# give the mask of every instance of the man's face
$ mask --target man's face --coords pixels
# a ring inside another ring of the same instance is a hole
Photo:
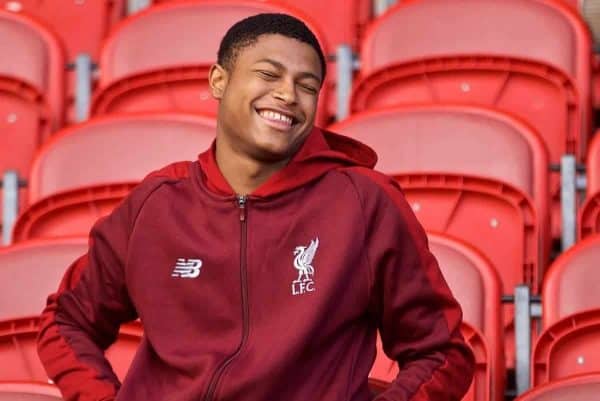
[[[212,67],[209,79],[214,97],[220,100],[218,119],[218,146],[227,146],[228,150],[261,162],[275,162],[288,159],[300,146],[313,127],[322,77],[320,61],[316,51],[309,45],[294,39],[276,34],[260,35],[255,44],[240,49],[229,71],[217,65]]]

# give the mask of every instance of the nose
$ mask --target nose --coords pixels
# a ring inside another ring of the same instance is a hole
[[[273,93],[274,97],[279,100],[286,104],[296,104],[296,94],[295,87],[294,83],[289,80],[282,80]]]

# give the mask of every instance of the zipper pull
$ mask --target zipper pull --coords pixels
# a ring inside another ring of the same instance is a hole
[[[238,206],[240,210],[240,221],[244,222],[246,218],[246,203],[247,199],[246,195],[239,195],[237,198]]]

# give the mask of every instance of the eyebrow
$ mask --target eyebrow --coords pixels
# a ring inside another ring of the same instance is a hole
[[[270,64],[280,69],[286,69],[284,65],[281,63],[272,59],[266,58],[257,61],[256,63],[265,62]],[[322,81],[320,77],[313,73],[306,71],[299,74],[303,77],[309,77],[314,79],[318,82],[321,83]]]

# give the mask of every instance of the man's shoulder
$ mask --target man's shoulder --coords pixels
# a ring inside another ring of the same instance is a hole
[[[175,181],[184,179],[189,178],[191,174],[191,170],[194,162],[190,161],[178,161],[170,164],[164,167],[154,171],[147,175],[144,181],[149,180],[158,179],[175,180]]]
[[[367,167],[357,166],[343,168],[343,172],[349,176],[357,190],[361,193],[375,193],[383,196],[390,197],[403,196],[402,191],[398,183],[391,177],[381,172]]]
[[[173,163],[149,173],[139,184],[135,186],[127,198],[125,200],[137,204],[144,203],[149,197],[165,184],[172,183],[177,183],[190,177],[192,173],[193,163],[195,162],[187,161],[182,161]]]

